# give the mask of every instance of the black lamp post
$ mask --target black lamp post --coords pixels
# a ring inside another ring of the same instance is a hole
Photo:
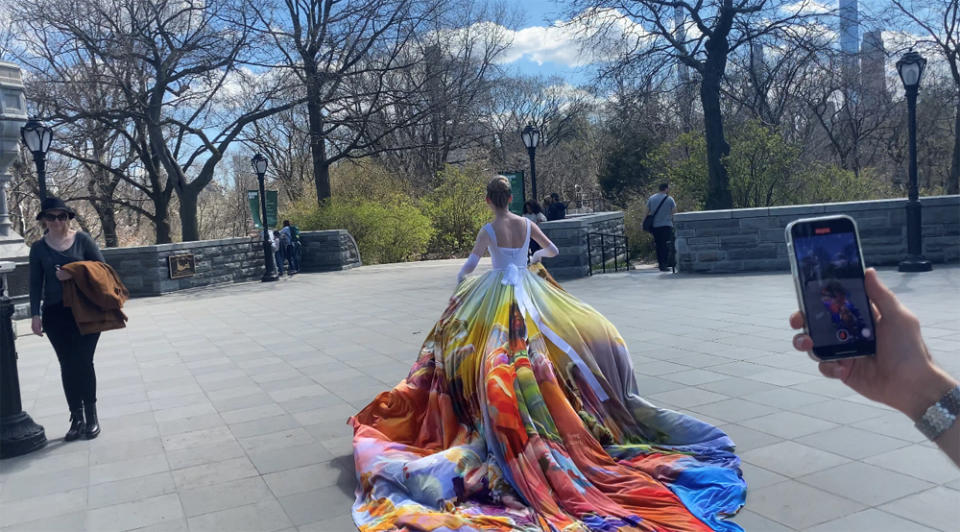
[[[916,105],[920,82],[926,65],[926,60],[916,52],[910,50],[896,64],[899,75],[904,85],[908,107],[909,155],[909,181],[908,202],[906,207],[908,250],[908,257],[900,262],[898,268],[900,272],[923,272],[932,270],[932,263],[922,256],[922,210],[918,196],[916,125]]]
[[[535,156],[536,149],[540,139],[540,132],[532,123],[528,123],[528,125],[522,130],[521,135],[523,142],[527,149],[530,160],[531,176],[531,189],[532,197],[535,201],[539,201],[537,194],[536,179]]]
[[[267,216],[266,199],[264,179],[268,164],[267,159],[262,155],[258,153],[251,158],[251,163],[258,178],[261,209],[261,220],[263,228],[263,246],[264,252],[265,270],[262,278],[262,282],[269,282],[276,281],[278,278],[273,250],[267,222]]]
[[[21,137],[24,144],[32,154],[37,170],[38,175],[39,195],[41,202],[47,197],[45,174],[45,158],[50,146],[53,134],[52,129],[44,125],[35,119],[30,119],[21,129]]]
[[[47,442],[44,429],[41,425],[36,424],[30,416],[23,410],[22,405],[12,320],[14,305],[9,296],[7,275],[14,271],[16,265],[12,262],[0,262],[0,458],[8,458],[25,454],[45,446]]]

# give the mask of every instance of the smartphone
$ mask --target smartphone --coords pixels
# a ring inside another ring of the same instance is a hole
[[[795,220],[785,229],[788,253],[800,307],[805,316],[805,330],[813,340],[813,355],[817,360],[825,361],[873,355],[876,350],[874,319],[864,285],[864,263],[855,220],[845,215]]]

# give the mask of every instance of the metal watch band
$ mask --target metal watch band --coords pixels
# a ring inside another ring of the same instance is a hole
[[[960,413],[960,386],[957,386],[948,392],[936,403],[928,408],[924,414],[916,424],[916,428],[929,439],[934,440],[953,425]]]

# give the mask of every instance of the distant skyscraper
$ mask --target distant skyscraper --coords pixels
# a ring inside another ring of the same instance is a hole
[[[764,56],[764,47],[759,41],[751,41],[750,46],[750,67],[753,75],[757,80],[761,80],[765,69]]]
[[[689,67],[681,61],[677,60],[678,90],[676,95],[682,129],[688,132],[692,127],[692,116],[693,94]],[[675,39],[682,44],[685,52],[686,33],[685,35],[685,18],[683,8],[677,5],[674,10],[674,19]]]
[[[843,79],[848,88],[853,91],[858,84],[859,73],[859,16],[857,0],[839,0],[840,34],[840,44],[842,56],[842,62],[841,66]]]
[[[886,88],[886,56],[882,36],[882,30],[872,30],[864,33],[861,48],[861,75],[863,98],[878,103],[889,100]]]

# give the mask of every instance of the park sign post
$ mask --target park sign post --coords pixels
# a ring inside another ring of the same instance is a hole
[[[508,179],[511,188],[512,200],[509,206],[509,210],[515,214],[521,215],[523,212],[523,208],[525,201],[524,171],[516,171],[514,172],[502,172],[499,175]]]
[[[274,190],[266,190],[267,228],[276,227],[278,223],[278,191]],[[248,190],[247,193],[248,200],[255,228],[262,229],[260,209],[260,203],[259,192],[256,190]]]

